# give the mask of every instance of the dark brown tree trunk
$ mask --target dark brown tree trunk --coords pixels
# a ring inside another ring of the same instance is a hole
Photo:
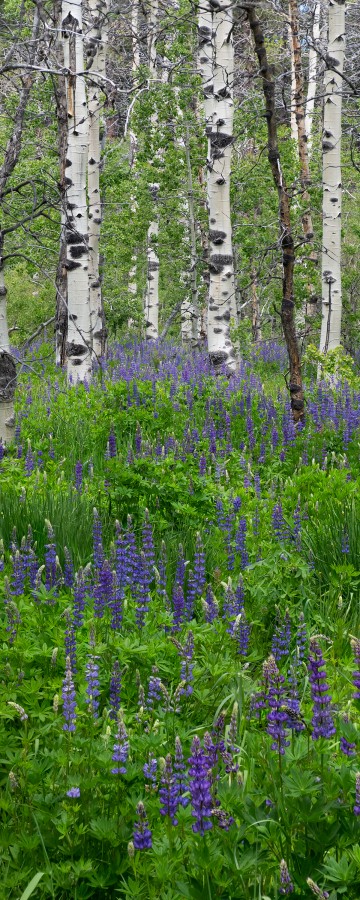
[[[272,69],[268,61],[262,29],[254,8],[250,6],[245,6],[246,11],[255,46],[255,51],[259,62],[266,107],[266,116],[268,135],[268,157],[279,199],[280,242],[282,251],[283,278],[282,289],[281,321],[288,354],[290,375],[289,386],[292,414],[295,424],[304,418],[304,397],[302,379],[300,354],[295,327],[293,282],[295,254],[290,215],[290,202],[284,175],[282,170],[278,142],[275,106],[275,86]]]

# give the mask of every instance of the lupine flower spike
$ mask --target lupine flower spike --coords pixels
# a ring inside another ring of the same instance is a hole
[[[133,840],[133,845],[136,850],[140,850],[151,849],[152,845],[152,835],[146,815],[144,804],[141,801],[137,806],[137,812],[138,820],[134,823]]]

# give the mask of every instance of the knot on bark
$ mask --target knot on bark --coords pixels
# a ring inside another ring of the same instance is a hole
[[[16,366],[14,361],[10,354],[5,351],[0,351],[0,396],[2,400],[12,400],[15,394],[16,382]]]

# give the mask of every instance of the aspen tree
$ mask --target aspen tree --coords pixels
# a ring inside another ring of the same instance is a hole
[[[89,7],[91,18],[91,26],[87,41],[87,71],[94,74],[94,78],[88,79],[88,104],[89,126],[88,165],[88,227],[89,249],[89,286],[92,345],[93,351],[96,358],[104,356],[106,351],[106,327],[100,274],[99,255],[100,230],[102,218],[100,187],[101,153],[100,134],[101,102],[101,82],[97,76],[105,76],[106,53],[108,22],[108,6],[106,0],[89,0]]]
[[[311,158],[313,137],[312,133],[313,129],[313,121],[317,81],[317,46],[320,36],[320,12],[321,8],[320,3],[315,2],[313,17],[311,43],[309,48],[308,67],[308,84],[306,104],[305,124],[305,128],[307,139],[308,156]]]
[[[341,337],[342,294],[341,275],[341,203],[342,195],[341,172],[341,125],[342,103],[342,79],[345,49],[345,4],[336,0],[329,0],[329,22],[328,43],[324,81],[324,111],[322,148],[323,152],[323,228],[322,251],[322,319],[320,341],[320,350],[325,353],[329,350],[339,346]]]
[[[158,209],[159,197],[159,184],[155,182],[148,184],[153,207],[153,211],[147,234],[147,279],[145,299],[145,327],[147,340],[157,340],[158,336],[159,308],[159,260],[157,248],[159,229],[159,213]],[[148,46],[149,68],[149,86],[153,86],[157,79],[157,37],[158,15],[158,0],[150,0],[148,20]],[[157,114],[155,111],[151,118],[151,126],[154,134],[157,127]]]
[[[235,358],[229,330],[231,313],[236,317],[235,300],[233,253],[232,246],[230,200],[231,147],[233,140],[233,78],[232,3],[228,0],[203,0],[199,12],[198,31],[200,48],[199,63],[203,88],[206,128],[208,138],[207,179],[207,193],[209,220],[210,253],[209,257],[210,283],[207,327],[209,356],[215,373],[220,373],[224,367],[229,373],[235,370]]]
[[[66,264],[68,284],[68,332],[66,348],[67,373],[69,381],[82,381],[91,379],[92,359],[90,306],[88,268],[89,260],[86,180],[88,156],[88,115],[84,71],[84,56],[81,0],[63,0],[61,24],[66,81],[68,128],[66,211],[66,231],[67,257]]]

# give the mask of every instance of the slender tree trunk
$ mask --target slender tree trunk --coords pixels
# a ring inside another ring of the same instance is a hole
[[[10,443],[13,438],[15,421],[14,410],[14,400],[16,385],[16,366],[11,353],[7,320],[7,310],[6,301],[7,291],[5,283],[3,250],[4,246],[4,231],[0,230],[0,439],[3,444]],[[13,172],[19,159],[22,143],[24,120],[31,89],[33,84],[34,75],[30,72],[22,76],[22,84],[19,97],[19,103],[15,114],[13,130],[5,148],[3,163],[0,169],[0,201],[1,203],[9,179]],[[29,65],[35,65],[39,48],[39,36],[40,24],[39,7],[35,6],[29,54]]]
[[[246,8],[249,23],[253,37],[261,75],[266,107],[266,116],[268,135],[268,157],[279,199],[280,240],[282,251],[283,280],[282,291],[281,319],[289,360],[289,386],[292,413],[295,424],[304,417],[304,397],[302,381],[300,353],[295,328],[293,283],[294,265],[295,258],[294,251],[294,244],[291,226],[289,197],[281,163],[278,142],[275,103],[275,86],[271,68],[268,62],[264,38],[260,23],[256,16],[255,8],[250,6]]]
[[[131,26],[132,42],[132,66],[133,86],[135,86],[140,63],[139,26],[139,4],[138,0],[132,0]],[[134,301],[137,294],[137,256],[135,251],[131,259],[131,268],[129,274],[129,278],[128,291]],[[130,132],[130,163],[133,173],[135,173],[137,152],[138,148],[137,143],[137,137],[132,126]],[[137,211],[137,204],[135,195],[131,195],[131,212],[135,215]],[[130,319],[128,324],[131,325],[132,320]]]
[[[291,137],[294,142],[297,142],[298,138],[298,133],[296,117],[296,103],[295,99],[296,89],[295,66],[294,51],[291,26],[289,22],[288,29],[288,35],[290,55],[291,73],[291,88],[290,111],[290,119]]]
[[[342,195],[341,174],[341,124],[342,102],[342,78],[345,48],[345,3],[329,0],[329,34],[324,81],[324,101],[323,152],[323,225],[322,256],[322,320],[320,342],[320,349],[323,353],[340,345],[341,333],[342,298],[341,273],[341,199]]]
[[[200,7],[198,29],[200,50],[199,63],[203,86],[206,128],[208,139],[208,166],[207,189],[209,221],[210,259],[210,286],[207,325],[209,355],[215,374],[220,373],[224,368],[230,373],[235,371],[236,363],[229,330],[230,318],[235,305],[234,274],[231,228],[230,203],[230,181],[231,147],[233,140],[233,80],[232,3],[227,0],[204,0]]]
[[[257,279],[256,272],[254,269],[252,274],[251,293],[252,321],[252,335],[254,343],[262,341],[261,319],[259,299],[257,289]]]
[[[160,184],[153,182],[149,186],[153,207],[152,219],[149,225],[147,237],[147,281],[145,299],[145,327],[147,340],[157,340],[158,336],[159,310],[159,267],[158,246],[159,224],[159,194]],[[157,81],[157,48],[158,0],[150,0],[149,8],[148,29],[149,83],[151,87]],[[152,132],[155,133],[158,125],[157,113],[153,113],[151,120]]]
[[[59,250],[57,269],[55,278],[56,298],[55,350],[56,356],[56,364],[61,367],[65,366],[66,356],[67,328],[68,324],[67,297],[67,272],[66,268],[67,248],[65,235],[66,225],[66,170],[68,125],[65,78],[60,75],[55,88],[55,97],[57,109],[59,165],[59,185],[61,208],[61,220]]]
[[[197,264],[196,227],[194,205],[194,196],[190,152],[190,143],[189,128],[187,123],[186,128],[186,140],[185,145],[187,172],[188,192],[189,228],[190,234],[190,274],[191,296],[191,341],[193,346],[197,346],[199,337],[199,314],[198,295],[197,272]]]
[[[300,39],[299,32],[299,20],[297,0],[289,0],[290,24],[292,43],[294,66],[295,92],[293,99],[295,106],[295,112],[297,131],[298,151],[300,167],[300,180],[302,192],[302,198],[307,203],[311,202],[308,192],[308,188],[311,183],[307,145],[307,136],[305,126],[304,89]],[[312,241],[314,236],[311,215],[309,210],[304,213],[302,220],[302,224],[305,241],[309,242]]]
[[[66,202],[66,232],[67,254],[66,264],[68,284],[68,337],[66,347],[66,357],[68,378],[70,382],[90,380],[92,365],[91,327],[89,289],[89,259],[86,181],[88,156],[88,114],[84,73],[84,60],[81,0],[63,0],[62,11],[62,32],[64,61],[66,72],[66,84],[68,119],[67,181]]]
[[[90,315],[93,352],[96,358],[104,357],[106,352],[106,344],[107,334],[102,293],[99,256],[100,233],[102,214],[100,188],[101,155],[100,134],[101,98],[101,83],[96,75],[105,76],[106,52],[108,25],[107,17],[108,9],[106,0],[89,0],[89,6],[91,18],[91,27],[87,41],[87,72],[94,72],[94,80],[89,80],[88,85],[89,143],[88,150],[88,226],[89,248],[89,271]]]
[[[313,121],[317,82],[317,46],[320,36],[320,15],[321,7],[320,3],[315,2],[313,18],[312,40],[309,50],[308,88],[307,93],[305,124],[305,128],[307,139],[308,156],[311,157],[312,149],[312,139]]]

